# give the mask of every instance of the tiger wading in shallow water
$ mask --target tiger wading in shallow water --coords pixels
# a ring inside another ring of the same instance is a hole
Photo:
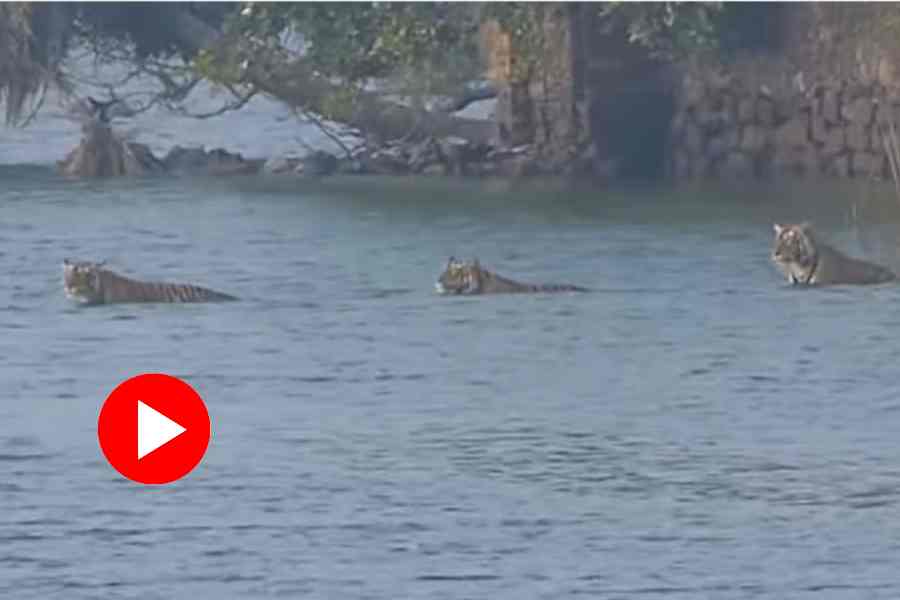
[[[234,301],[236,297],[194,285],[153,282],[144,282],[124,277],[104,268],[104,262],[96,263],[81,261],[69,261],[67,258],[64,262],[64,288],[66,296],[83,304],[96,304],[152,302],[161,303],[184,303]]]
[[[774,225],[775,238],[772,259],[793,285],[832,285],[847,284],[864,285],[885,283],[896,279],[896,275],[888,269],[876,264],[847,256],[828,245],[817,240],[811,226],[807,222],[797,225]]]
[[[467,295],[511,293],[570,292],[587,292],[587,289],[572,285],[558,285],[552,284],[534,285],[517,282],[500,276],[481,267],[477,259],[467,262],[459,261],[451,256],[444,271],[440,276],[435,285],[438,293],[444,295]]]

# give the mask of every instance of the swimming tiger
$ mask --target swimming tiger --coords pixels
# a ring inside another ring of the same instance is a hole
[[[99,304],[149,302],[172,303],[231,301],[238,299],[232,296],[190,284],[179,284],[139,281],[122,276],[104,268],[105,262],[96,263],[81,261],[69,261],[67,258],[64,262],[64,288],[66,296],[83,304]]]
[[[543,284],[539,285],[520,283],[493,273],[481,267],[478,258],[468,262],[460,261],[451,256],[444,271],[440,276],[435,284],[437,292],[444,295],[469,295],[507,293],[569,292],[587,292],[587,289],[572,285]]]
[[[797,225],[774,225],[775,236],[772,259],[793,285],[819,285],[852,284],[863,285],[885,283],[896,279],[896,275],[888,269],[877,264],[847,256],[828,245],[817,240],[811,226],[807,222]]]

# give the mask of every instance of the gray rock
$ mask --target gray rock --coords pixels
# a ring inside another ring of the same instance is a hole
[[[252,173],[258,171],[262,165],[257,161],[245,161],[240,154],[228,152],[220,147],[206,152],[203,147],[188,147],[174,146],[162,160],[167,170],[174,172],[196,172],[220,175]]]
[[[846,152],[832,158],[830,161],[826,162],[826,173],[832,175],[842,178],[850,177],[851,173],[851,154]]]
[[[870,146],[870,137],[868,127],[862,123],[852,123],[845,128],[846,145],[849,149],[855,151],[866,151]]]
[[[306,176],[327,176],[333,174],[337,171],[339,161],[334,155],[320,150],[317,150],[305,156],[297,167],[295,172],[301,173]]]
[[[769,145],[769,138],[767,130],[760,126],[756,125],[748,125],[743,128],[741,139],[740,149],[751,156],[755,156],[761,153],[766,146]]]
[[[754,99],[744,97],[738,101],[737,110],[737,119],[739,124],[744,125],[753,123],[756,119],[756,113]]]
[[[265,161],[263,168],[263,172],[271,174],[289,173],[294,171],[301,161],[300,157],[292,156],[279,156],[275,157],[272,157]]]
[[[409,171],[407,158],[403,155],[402,149],[398,147],[391,147],[378,150],[360,159],[364,165],[366,172],[383,175],[395,175],[407,173]]]
[[[849,103],[843,104],[841,110],[843,119],[849,122],[865,126],[872,122],[875,110],[873,101],[869,98],[864,97],[860,97]]]
[[[718,170],[719,174],[724,178],[737,180],[750,179],[754,177],[754,167],[752,159],[741,151],[731,151],[722,162]]]
[[[444,158],[441,147],[437,140],[432,137],[428,137],[420,142],[413,145],[409,148],[408,155],[409,153],[408,166],[409,170],[414,173],[418,173],[430,165],[442,163]]]
[[[886,172],[886,163],[884,155],[879,153],[865,152],[858,152],[853,154],[853,171],[855,176],[878,179],[884,179]]]
[[[779,148],[792,148],[805,146],[809,143],[808,134],[808,119],[804,116],[798,116],[776,129],[775,134],[775,145]]]
[[[776,115],[777,113],[775,101],[769,97],[760,97],[756,103],[756,118],[758,123],[764,127],[773,127],[776,123]]]

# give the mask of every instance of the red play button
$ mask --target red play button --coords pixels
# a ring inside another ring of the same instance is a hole
[[[188,384],[174,377],[162,374],[144,374],[126,380],[113,390],[102,407],[98,421],[98,437],[101,448],[109,463],[126,478],[145,484],[164,484],[179,479],[188,473],[202,460],[210,440],[210,420],[202,399]]]

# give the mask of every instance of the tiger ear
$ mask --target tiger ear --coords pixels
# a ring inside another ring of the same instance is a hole
[[[783,226],[775,222],[773,226],[776,236],[781,234],[783,232],[784,228]]]
[[[811,231],[812,227],[811,223],[808,221],[803,221],[798,225],[798,229],[799,229],[805,233],[807,233]]]
[[[70,266],[71,264],[70,260],[68,258],[64,258],[63,262],[64,266]]]

